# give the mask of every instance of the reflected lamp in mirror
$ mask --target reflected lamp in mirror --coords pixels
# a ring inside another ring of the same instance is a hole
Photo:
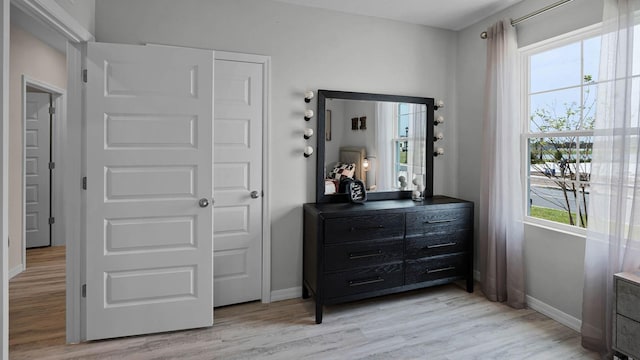
[[[369,165],[370,167],[369,159],[365,157],[363,160],[362,164],[364,172],[369,171]]]

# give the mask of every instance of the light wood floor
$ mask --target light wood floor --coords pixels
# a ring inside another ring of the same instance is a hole
[[[10,359],[347,359],[598,359],[597,355],[580,348],[578,333],[532,310],[514,310],[502,305],[486,301],[479,293],[469,294],[456,285],[451,285],[341,305],[326,307],[323,324],[315,326],[312,300],[295,299],[266,304],[256,302],[215,309],[215,325],[211,328],[70,345],[65,344],[64,297],[64,247],[29,250],[27,259],[28,269],[10,282]]]

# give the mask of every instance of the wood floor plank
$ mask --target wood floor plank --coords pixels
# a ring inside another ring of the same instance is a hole
[[[313,300],[294,299],[267,304],[256,302],[215,309],[215,325],[209,328],[70,345],[65,344],[65,284],[64,247],[28,250],[27,270],[10,281],[10,359],[141,359],[415,359],[599,359],[598,355],[581,348],[578,333],[530,309],[516,310],[488,301],[479,293],[469,294],[457,285],[449,285],[339,305],[326,307],[323,324],[315,325]]]

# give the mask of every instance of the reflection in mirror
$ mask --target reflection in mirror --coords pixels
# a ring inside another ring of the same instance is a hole
[[[318,146],[319,150],[318,157],[319,164],[318,175],[318,202],[335,202],[344,192],[344,183],[350,179],[359,179],[363,181],[371,199],[409,198],[412,191],[418,190],[426,196],[432,196],[432,151],[427,151],[433,144],[433,98],[424,98],[329,91],[319,90],[319,131],[325,132],[324,145],[321,137]]]

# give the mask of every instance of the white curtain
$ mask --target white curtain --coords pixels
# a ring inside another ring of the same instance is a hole
[[[479,244],[479,262],[481,274],[481,288],[488,300],[504,302],[515,308],[525,307],[525,293],[523,255],[523,242],[524,238],[523,217],[524,207],[522,194],[520,141],[521,129],[519,106],[519,90],[517,41],[515,30],[510,24],[509,20],[502,20],[487,29],[487,67],[485,87],[485,108],[483,121],[483,148],[480,179],[481,191],[479,210],[480,225]]]
[[[393,143],[390,139],[389,134],[395,134],[393,119],[397,118],[397,103],[381,102],[377,102],[376,109],[376,132],[377,156],[377,177],[376,181],[377,189],[384,191],[388,191],[397,185],[397,179],[393,179],[394,169],[394,164],[393,153],[394,155]]]
[[[607,356],[611,351],[613,296],[613,275],[619,271],[640,271],[640,178],[639,174],[640,138],[638,114],[640,110],[640,79],[631,77],[640,74],[640,29],[637,25],[640,7],[640,0],[605,0],[599,83],[589,200],[589,218],[585,256],[585,272],[582,320],[582,345]]]

